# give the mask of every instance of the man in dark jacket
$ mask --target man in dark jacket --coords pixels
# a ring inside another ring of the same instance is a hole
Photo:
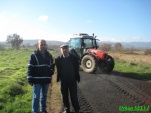
[[[42,113],[47,113],[46,108],[46,100],[49,84],[51,82],[51,78],[54,73],[54,66],[52,56],[46,49],[47,49],[46,41],[44,40],[39,40],[38,43],[38,50],[37,50],[33,52],[35,53],[31,54],[28,66],[28,73],[27,80],[28,78],[28,83],[33,86],[33,91],[32,108],[32,113],[38,113],[39,101],[40,99],[40,111],[42,111]]]
[[[65,108],[67,113],[70,112],[70,107],[69,102],[68,91],[69,91],[71,99],[72,104],[74,109],[76,113],[79,113],[79,108],[80,110],[77,94],[77,82],[80,82],[79,67],[78,59],[73,55],[69,53],[69,46],[67,45],[62,45],[61,47],[61,51],[62,55],[56,58],[55,61],[57,69],[57,82],[60,81],[61,81],[61,90],[62,96],[64,107]]]

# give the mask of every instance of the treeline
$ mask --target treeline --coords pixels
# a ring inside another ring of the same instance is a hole
[[[37,49],[38,45],[38,41],[36,44],[32,45],[28,44],[20,46],[24,49],[28,49],[29,48]],[[59,45],[49,45],[48,43],[47,48],[49,50],[55,50],[59,48],[61,46]]]
[[[6,40],[7,44],[10,44],[12,48],[12,49],[19,50],[21,48],[25,49],[32,48],[36,49],[38,46],[38,41],[36,44],[32,45],[29,44],[31,43],[25,44],[27,45],[23,44],[25,45],[21,44],[23,43],[23,38],[19,37],[21,36],[17,34],[11,34],[13,35],[8,35]],[[127,48],[123,47],[121,43],[115,43],[113,47],[111,44],[103,43],[105,44],[103,44],[100,46],[99,47],[100,50],[107,51],[112,51],[121,52],[129,54],[133,54],[134,51],[140,51],[140,49],[132,47],[131,48]],[[47,45],[47,48],[50,50],[55,50],[59,48],[61,46],[59,45]],[[150,54],[151,54],[151,49],[147,49],[143,50],[145,55]],[[4,48],[4,46],[0,46],[0,50],[3,50]]]
[[[24,39],[23,41],[23,38],[19,37],[21,36],[19,35],[15,33],[16,34],[11,34],[7,36],[6,43],[8,45],[0,45],[0,50],[4,50],[6,46],[7,47],[10,47],[14,50],[18,50],[22,48],[25,49],[32,48],[33,49],[37,49],[38,45],[38,42],[35,42],[37,43],[33,45],[29,44],[31,43],[23,44]],[[59,45],[47,45],[47,48],[50,50],[54,50],[59,48],[61,46]]]
[[[115,43],[113,47],[111,44],[103,43],[105,44],[100,45],[99,48],[100,50],[107,51],[111,51],[125,53],[130,54],[134,54],[134,51],[142,51],[142,49],[135,48],[133,47],[127,48],[123,47],[121,43]],[[150,54],[151,54],[151,49],[143,49],[145,55]]]

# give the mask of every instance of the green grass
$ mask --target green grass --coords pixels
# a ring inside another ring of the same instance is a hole
[[[8,49],[2,49],[4,50],[0,50],[0,113],[30,113],[31,111],[32,88],[27,82],[27,67],[29,58],[33,50],[29,49],[30,50],[19,50],[19,51]],[[146,64],[136,63],[115,59],[115,66],[114,70],[118,71],[126,75],[127,76],[131,76],[147,80],[151,80],[151,66]],[[50,51],[51,54],[52,52],[53,57],[57,57],[55,56],[54,56],[56,52],[54,51]]]
[[[34,50],[28,49],[30,50],[19,50],[19,51],[8,49],[4,49],[0,51],[0,113],[30,113],[31,111],[32,90],[32,88],[27,82],[27,67],[29,58],[31,54]],[[54,51],[51,51],[52,54],[54,54]]]
[[[151,65],[148,64],[136,63],[131,62],[123,60],[115,59],[115,65],[114,70],[118,71],[119,72],[124,73],[122,74],[130,77],[133,77],[139,79],[147,80],[151,80]]]

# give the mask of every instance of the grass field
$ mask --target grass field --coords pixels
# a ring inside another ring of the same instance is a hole
[[[0,51],[0,88],[0,113],[28,113],[32,110],[30,110],[31,106],[31,85],[30,87],[27,83],[26,77],[27,67],[29,57],[32,52],[33,51],[22,50],[18,51],[7,49],[6,50]]]
[[[30,113],[31,111],[32,88],[31,86],[27,84],[27,78],[26,80],[27,74],[27,66],[29,57],[33,51],[33,50],[29,49],[16,51],[17,50],[6,49],[4,50],[0,50],[0,101],[0,113]],[[110,54],[115,60],[115,66],[114,70],[127,75],[128,76],[132,76],[146,80],[151,80],[151,56],[147,55],[131,55],[115,53],[110,53]],[[52,87],[50,91],[49,92],[48,101],[49,107],[49,111],[53,111],[54,112],[59,110],[61,105],[61,103],[60,98],[61,100],[60,94],[59,83],[56,83],[56,76],[53,76]],[[54,51],[50,51],[55,58],[55,56],[56,52]]]
[[[32,92],[32,88],[31,86],[27,84],[27,67],[29,58],[33,50],[20,50],[18,51],[9,49],[5,49],[0,51],[0,88],[0,113],[30,113],[31,111],[31,106]],[[53,54],[53,51],[50,52]]]
[[[115,60],[115,65],[114,70],[115,70],[122,73],[123,74],[127,76],[132,77],[139,79],[146,80],[151,80],[151,55],[137,54],[129,54],[113,53],[109,53]]]

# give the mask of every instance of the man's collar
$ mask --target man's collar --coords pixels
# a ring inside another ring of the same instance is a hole
[[[69,53],[67,57],[66,57],[63,55],[62,54],[63,58],[65,58],[69,57]]]
[[[43,53],[38,49],[37,48],[37,52],[41,54],[45,54],[47,50],[46,49]]]

